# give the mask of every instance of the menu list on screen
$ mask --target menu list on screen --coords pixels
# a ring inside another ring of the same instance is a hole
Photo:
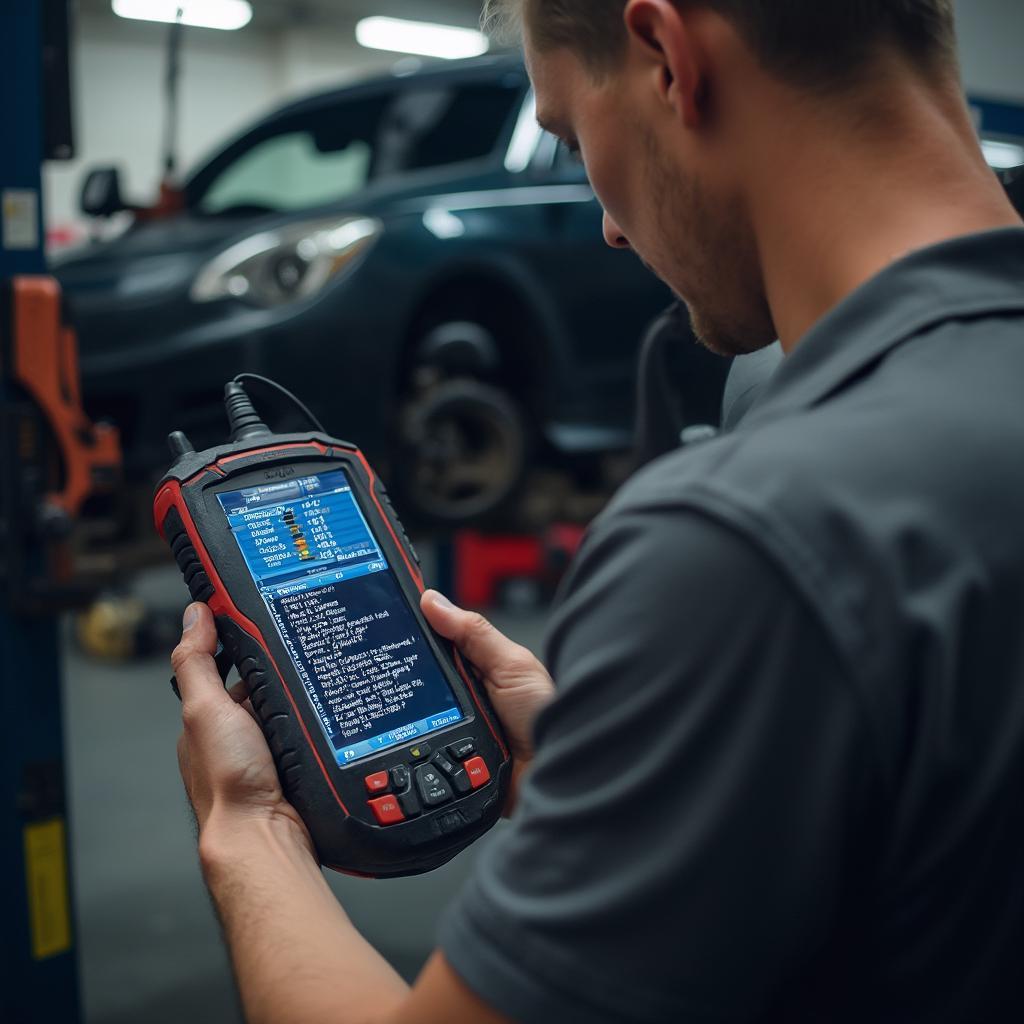
[[[355,499],[346,471],[336,471],[218,494],[218,498],[248,568],[269,611],[339,764],[346,764],[460,720],[463,713]]]

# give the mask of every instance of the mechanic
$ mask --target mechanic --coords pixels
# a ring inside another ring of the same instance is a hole
[[[982,157],[958,81],[951,0],[505,0],[494,14],[521,23],[541,121],[581,153],[604,211],[608,244],[633,248],[687,303],[702,342],[725,354],[752,352],[780,339],[786,360],[735,430],[656,461],[633,478],[594,525],[565,584],[551,629],[546,669],[483,620],[428,592],[422,603],[430,622],[481,667],[518,759],[517,805],[443,923],[439,949],[410,989],[353,928],[322,877],[303,826],[285,801],[255,721],[223,691],[212,660],[215,631],[206,607],[191,605],[174,661],[185,703],[180,766],[198,819],[200,863],[222,921],[249,1021],[413,1022],[420,1024],[785,1021],[987,1022],[1024,1015],[1024,335],[1024,227]]]

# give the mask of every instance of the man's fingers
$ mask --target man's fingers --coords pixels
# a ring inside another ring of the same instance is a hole
[[[485,676],[507,675],[535,669],[534,658],[526,649],[510,640],[479,613],[467,611],[456,607],[437,591],[428,590],[423,595],[421,606],[428,621],[437,632],[453,642],[476,667]]]
[[[235,703],[242,704],[249,698],[249,688],[247,683],[243,680],[239,680],[226,690]]]
[[[244,680],[240,680],[226,690],[228,694],[234,702],[242,707],[259,726],[260,721],[253,707],[249,698],[249,686]]]
[[[202,699],[216,699],[221,697],[228,699],[213,656],[217,646],[217,636],[212,614],[205,604],[195,603],[186,608],[183,624],[183,633],[180,643],[171,654],[171,661],[178,683],[183,705],[193,704]]]

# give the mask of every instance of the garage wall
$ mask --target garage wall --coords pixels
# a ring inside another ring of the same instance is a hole
[[[401,55],[369,50],[356,44],[352,32],[326,32],[316,29],[292,29],[280,37],[279,86],[282,95],[297,96],[347,80],[354,79],[390,69],[401,59]]]
[[[86,224],[76,213],[83,168],[112,162],[121,166],[125,197],[150,202],[160,177],[163,130],[163,83],[166,66],[166,27],[85,13],[76,20],[72,68],[78,156],[71,163],[48,163],[44,175],[47,226],[56,247],[82,234]],[[237,32],[186,30],[183,43],[178,155],[185,170],[251,121],[288,98],[393,66],[397,55],[366,50],[356,44],[351,34],[299,28],[273,34],[247,29]]]

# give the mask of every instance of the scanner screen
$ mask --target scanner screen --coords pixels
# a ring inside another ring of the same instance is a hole
[[[346,471],[336,470],[317,475],[217,494],[247,567],[267,607],[338,763],[347,764],[463,719],[462,710],[357,503]]]

